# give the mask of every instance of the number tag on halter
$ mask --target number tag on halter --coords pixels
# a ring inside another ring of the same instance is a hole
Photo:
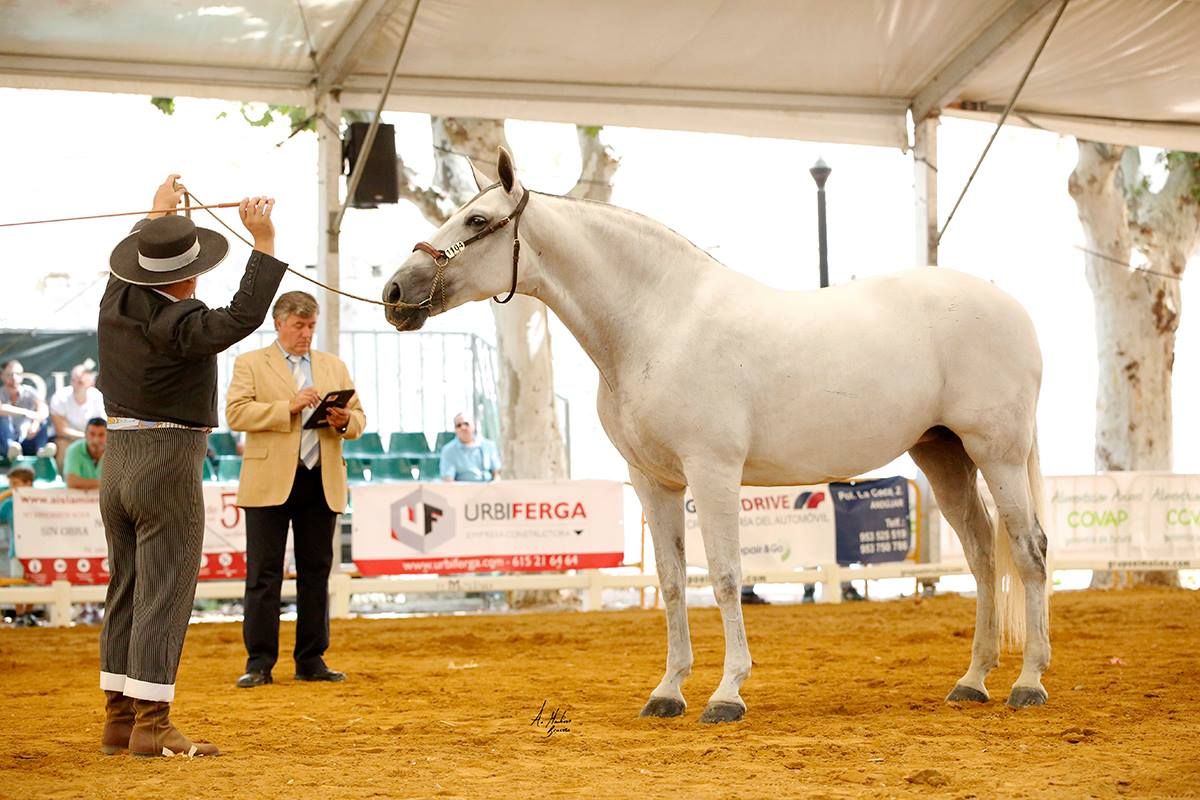
[[[466,246],[464,242],[460,241],[459,242],[452,244],[443,251],[444,256],[448,261],[454,258],[462,252],[464,251]]]

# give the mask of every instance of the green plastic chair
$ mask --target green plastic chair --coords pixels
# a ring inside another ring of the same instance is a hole
[[[372,459],[372,482],[389,481],[410,481],[414,480],[413,470],[414,466],[412,459],[405,456],[388,454],[384,456],[377,456]]]
[[[440,456],[435,454],[420,457],[418,464],[420,480],[425,481],[434,481],[440,479]]]
[[[350,454],[382,455],[384,451],[381,439],[379,433],[375,432],[367,432],[357,439],[343,441],[343,453]]]
[[[218,458],[218,462],[216,476],[218,480],[225,481],[236,481],[240,479],[240,471],[242,463],[242,457],[235,455],[223,455]]]
[[[456,437],[455,431],[443,431],[437,434],[436,441],[433,450],[434,453],[440,455],[442,448]]]
[[[207,457],[203,459],[202,478],[203,481],[214,481],[216,478],[211,461]]]
[[[35,481],[53,483],[58,480],[59,476],[54,459],[50,457],[21,456],[11,466],[31,469],[34,473]]]
[[[428,441],[423,432],[393,432],[389,438],[388,455],[415,456],[425,455],[431,452]]]
[[[214,431],[209,434],[208,443],[210,449],[219,456],[233,456],[237,454],[236,441],[231,431],[222,430],[220,431]]]
[[[347,468],[347,477],[350,482],[355,483],[362,483],[367,481],[365,469],[370,466],[372,459],[356,457],[352,455],[349,455],[344,458]]]

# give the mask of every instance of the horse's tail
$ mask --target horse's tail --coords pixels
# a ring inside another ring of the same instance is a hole
[[[1024,649],[1026,635],[1025,598],[1025,587],[1017,572],[1012,553],[1012,541],[1004,521],[997,512],[994,547],[995,557],[995,594],[1002,648],[1014,650]],[[1036,540],[1044,538],[1041,523],[1044,518],[1044,491],[1035,424],[1032,446],[1027,461],[1027,471],[1034,524],[1033,536]],[[1046,590],[1049,591],[1050,576],[1046,574]],[[1048,602],[1045,606],[1048,615]]]

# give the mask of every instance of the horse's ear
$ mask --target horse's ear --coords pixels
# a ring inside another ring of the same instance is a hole
[[[483,173],[476,166],[474,162],[469,159],[468,158],[477,187],[480,192],[491,186],[493,182]]]
[[[512,156],[503,146],[498,148],[498,176],[502,187],[506,193],[513,194],[515,189],[520,186],[517,178],[515,165]]]

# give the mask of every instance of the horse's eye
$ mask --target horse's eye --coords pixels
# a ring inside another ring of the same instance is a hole
[[[473,214],[467,220],[467,225],[474,228],[483,228],[487,223],[487,219],[479,214]]]

